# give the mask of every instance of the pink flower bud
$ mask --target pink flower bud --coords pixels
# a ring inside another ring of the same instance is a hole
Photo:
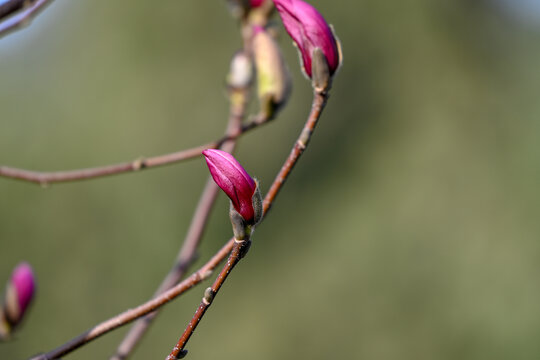
[[[36,286],[35,285],[35,279],[32,268],[28,263],[24,262],[16,267],[13,272],[11,280],[11,284],[14,286],[17,297],[19,308],[23,313],[30,303],[33,298]]]
[[[230,199],[234,208],[242,217],[247,224],[253,224],[258,222],[258,210],[254,208],[253,198],[257,188],[257,184],[232,155],[224,151],[212,149],[202,151],[212,176],[216,183],[227,195]]]
[[[13,271],[11,278],[7,285],[2,312],[2,317],[5,321],[4,325],[7,325],[0,332],[3,337],[6,333],[10,333],[12,329],[19,325],[28,309],[31,302],[34,296],[36,288],[35,279],[31,266],[27,263],[23,262],[18,265]]]
[[[329,74],[333,75],[340,65],[341,60],[340,47],[330,27],[322,16],[312,5],[300,0],[273,0],[283,22],[285,28],[296,44],[300,52],[302,59],[305,73],[310,79],[312,76],[312,64],[313,52],[317,47],[321,50],[326,60],[328,66]]]
[[[262,3],[266,0],[250,0],[249,3],[250,1],[250,6],[256,8],[254,7],[258,7],[262,5]]]

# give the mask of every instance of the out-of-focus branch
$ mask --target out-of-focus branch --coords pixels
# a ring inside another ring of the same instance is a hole
[[[240,131],[231,135],[227,135],[216,141],[192,148],[180,151],[148,158],[142,158],[132,161],[107,166],[74,170],[53,172],[40,172],[4,166],[0,166],[0,176],[3,177],[16,179],[34,183],[44,186],[54,183],[77,181],[137,171],[172,164],[196,157],[200,156],[202,151],[209,148],[218,148],[225,142],[229,140],[233,140],[245,133],[269,121],[268,117],[260,115],[255,117],[252,121],[242,127]]]
[[[54,0],[10,0],[0,6],[0,38],[15,30],[28,24],[39,12],[43,10],[45,6],[49,5]]]
[[[155,298],[133,309],[128,310],[123,313],[103,322],[59,347],[47,353],[35,356],[30,360],[53,360],[67,354],[101,336],[117,328],[127,324],[161,307],[210,276],[212,272],[227,256],[233,248],[234,241],[233,237],[202,267],[188,278],[169,290]],[[311,111],[307,121],[300,135],[265,197],[263,202],[264,218],[270,209],[281,188],[286,181],[296,163],[304,151],[310,139],[312,133],[326,104],[327,94],[315,92]]]
[[[182,246],[178,254],[174,265],[162,282],[154,294],[155,298],[178,283],[183,276],[194,259],[208,219],[218,193],[218,188],[214,181],[209,177],[195,211],[188,231]],[[130,355],[144,335],[154,319],[157,315],[159,311],[154,311],[135,322],[118,347],[115,354],[111,358],[111,360],[121,360],[125,359]],[[232,87],[229,91],[229,97],[232,99],[230,107],[229,121],[226,134],[233,135],[242,130],[242,123],[246,113],[249,95],[249,87],[236,89]],[[224,142],[221,149],[230,153],[234,152],[237,138]]]
[[[5,18],[8,17],[26,6],[35,2],[35,0],[31,1],[32,0],[9,0],[2,3],[0,5],[0,21]]]
[[[47,353],[37,355],[31,358],[31,360],[49,360],[58,359],[63,356],[107,333],[153,311],[171,301],[178,296],[182,294],[210,276],[215,268],[228,255],[232,248],[234,240],[231,239],[204,265],[189,277],[181,282],[173,288],[163,293],[158,297],[151,300],[137,307],[126,311],[91,328],[91,329],[76,337],[57,348]]]

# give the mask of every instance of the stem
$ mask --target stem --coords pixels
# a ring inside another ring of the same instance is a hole
[[[19,10],[24,9],[16,15],[0,23],[0,38],[4,36],[8,33],[28,24],[31,20],[34,17],[54,0],[12,0],[7,3],[2,5],[0,8],[0,20],[12,15]]]
[[[227,255],[232,250],[234,241],[232,238],[203,266],[189,277],[174,287],[155,298],[133,309],[128,310],[95,326],[87,331],[48,353],[37,355],[30,360],[50,360],[57,359],[69,353],[101,336],[115,329],[131,322],[151,312],[164,305],[193,287],[210,276],[212,272]]]
[[[193,261],[195,257],[195,253],[199,245],[211,211],[218,193],[218,187],[213,180],[209,177],[194,214],[187,234],[173,266],[154,294],[154,298],[174,286],[184,275],[188,267]],[[131,328],[118,347],[115,354],[109,360],[122,360],[127,358],[135,348],[142,338],[158,313],[158,311],[154,311],[143,318],[139,319]],[[231,89],[229,97],[235,101],[231,101],[229,120],[226,133],[230,136],[236,134],[242,130],[242,122],[245,116],[249,95],[249,89]],[[221,147],[221,149],[230,153],[234,152],[236,145],[236,139],[226,141]]]
[[[272,206],[274,201],[298,160],[305,150],[310,141],[313,132],[323,111],[329,96],[327,92],[324,91],[320,92],[314,91],[314,97],[311,110],[307,120],[301,133],[294,145],[289,155],[267,193],[263,202],[264,216],[269,211]]]
[[[99,167],[66,171],[50,172],[40,172],[3,166],[0,166],[0,176],[10,178],[22,180],[46,186],[53,183],[67,182],[80,180],[84,180],[101,177],[142,170],[175,163],[200,156],[203,150],[211,148],[218,148],[225,142],[236,139],[245,133],[271,120],[262,116],[257,116],[252,121],[245,125],[237,132],[233,134],[224,136],[216,141],[192,148],[180,151],[148,158],[142,158],[133,161]]]
[[[210,306],[214,298],[217,294],[227,278],[233,269],[240,260],[250,246],[250,242],[249,238],[244,240],[235,240],[234,243],[233,248],[226,263],[210,289],[210,291],[207,289],[203,298],[195,313],[178,342],[166,359],[167,360],[176,360],[185,356],[186,352],[184,348],[206,311]]]
[[[99,337],[107,333],[155,310],[164,305],[210,276],[212,272],[229,253],[233,249],[234,239],[230,239],[206,264],[188,278],[169,290],[155,298],[133,309],[129,310],[99,324],[65,344],[45,354],[35,356],[30,360],[53,360],[65,355]],[[292,150],[270,188],[263,201],[264,219],[271,207],[281,188],[286,181],[296,163],[304,151],[326,104],[327,94],[323,92],[315,92],[311,111],[304,127]]]
[[[27,0],[10,0],[0,4],[0,20],[10,16],[16,12],[27,6],[28,3],[32,3],[36,0],[31,1]]]
[[[266,215],[283,185],[286,181],[292,170],[309,143],[314,130],[326,103],[328,95],[325,91],[319,92],[315,91],[311,111],[307,121],[299,137],[295,143],[291,152],[271,186],[263,202],[263,209],[264,211],[263,220]],[[183,358],[188,352],[184,349],[188,341],[221,287],[234,267],[245,254],[245,249],[249,249],[249,239],[246,241],[240,241],[236,240],[232,251],[227,262],[212,286],[211,291],[211,298],[207,297],[206,294],[184,332],[171,352],[165,360],[175,360]]]

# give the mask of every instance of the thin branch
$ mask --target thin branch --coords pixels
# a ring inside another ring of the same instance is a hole
[[[0,38],[8,34],[8,33],[26,25],[42,10],[54,0],[12,0],[0,6],[0,20],[3,20],[0,25]],[[21,10],[21,12],[5,20],[4,19],[12,15]]]
[[[248,249],[250,245],[250,239],[240,240],[241,241],[235,240],[234,243],[233,248],[225,265],[211,287],[206,290],[203,298],[195,313],[183,334],[172,351],[165,360],[175,360],[183,358],[187,352],[184,348],[206,311],[210,306],[214,298],[217,294],[229,275]]]
[[[263,202],[264,216],[265,216],[272,206],[283,185],[286,181],[301,155],[302,155],[310,141],[312,134],[325,107],[329,96],[327,92],[319,92],[315,91],[311,110],[307,120],[301,133],[294,145],[289,155],[272,184],[265,197]]]
[[[235,266],[245,254],[249,246],[249,240],[241,241],[236,240],[232,251],[226,263],[211,288],[207,289],[203,298],[194,315],[175,346],[171,352],[165,360],[177,360],[183,358],[187,353],[185,347],[190,338],[225,281],[232,271]],[[327,100],[327,96],[326,92],[315,92],[311,111],[307,121],[299,137],[295,143],[291,152],[274,181],[263,202],[264,215],[265,217],[283,185],[286,181],[292,170],[307,146]]]
[[[23,8],[36,1],[37,0],[9,0],[2,3],[0,5],[0,21],[7,17],[9,17]]]
[[[214,181],[209,177],[193,216],[189,229],[173,266],[154,294],[154,298],[174,286],[183,277],[189,266],[194,260],[196,251],[198,247],[208,220],[210,213],[218,193],[218,188]],[[159,311],[154,311],[143,318],[139,319],[130,329],[118,347],[115,354],[109,360],[124,360],[130,355],[144,335],[154,319],[157,315]],[[245,116],[249,95],[249,88],[241,89],[230,89],[229,98],[235,100],[231,102],[229,120],[226,133],[230,135],[237,133],[242,130],[242,123]],[[221,149],[230,153],[234,152],[237,138],[223,143]]]
[[[202,267],[188,278],[169,290],[157,297],[133,309],[128,310],[123,313],[101,323],[84,333],[48,353],[35,356],[30,360],[53,360],[63,356],[105,334],[161,307],[210,276],[212,271],[224,260],[233,248],[235,238],[232,238]],[[263,204],[264,214],[263,219],[265,218],[281,188],[286,181],[296,163],[304,151],[310,139],[312,133],[326,104],[327,93],[315,93],[311,111],[307,121],[300,136],[295,143],[292,150],[275,179],[264,199]]]
[[[74,170],[53,172],[41,172],[9,167],[5,166],[0,166],[0,176],[35,183],[44,186],[54,183],[68,182],[95,178],[137,171],[172,164],[200,156],[202,151],[209,148],[217,148],[227,141],[236,139],[245,133],[271,120],[272,119],[260,115],[255,117],[252,121],[242,127],[241,131],[234,134],[225,136],[216,141],[188,149],[180,151],[148,158],[140,158],[133,161],[110,165],[99,167]]]
[[[229,254],[233,247],[234,240],[231,239],[204,265],[197,271],[174,287],[162,294],[157,298],[151,300],[133,309],[130,309],[120,314],[97,325],[61,346],[47,353],[38,355],[30,359],[33,360],[50,360],[57,359],[67,354],[105,334],[117,328],[127,324],[153,311],[171,301],[178,296],[182,294],[210,276],[212,272],[227,255]]]

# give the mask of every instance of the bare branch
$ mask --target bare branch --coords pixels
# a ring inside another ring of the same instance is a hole
[[[216,141],[192,148],[180,151],[148,158],[142,158],[127,162],[99,167],[74,170],[53,172],[42,172],[9,167],[5,166],[0,166],[0,176],[35,183],[44,186],[54,183],[68,182],[89,179],[137,171],[172,164],[196,157],[200,156],[202,151],[209,148],[218,148],[225,142],[229,140],[233,140],[245,133],[269,121],[269,118],[260,115],[256,117],[249,123],[243,126],[242,129],[234,134],[225,136]]]
[[[26,6],[35,2],[35,0],[8,0],[0,5],[0,21],[7,17],[11,16],[12,15]]]
[[[0,38],[8,34],[8,33],[26,25],[42,10],[54,0],[11,0],[0,6],[0,32]],[[12,15],[19,11],[16,15]]]
[[[227,255],[231,251],[234,241],[232,238],[203,266],[189,277],[177,285],[156,298],[141,305],[133,309],[130,309],[116,316],[97,325],[61,346],[47,353],[35,356],[30,360],[50,360],[57,359],[71,352],[97,338],[109,332],[153,311],[171,301],[175,298],[196,285],[210,276],[212,272]]]

